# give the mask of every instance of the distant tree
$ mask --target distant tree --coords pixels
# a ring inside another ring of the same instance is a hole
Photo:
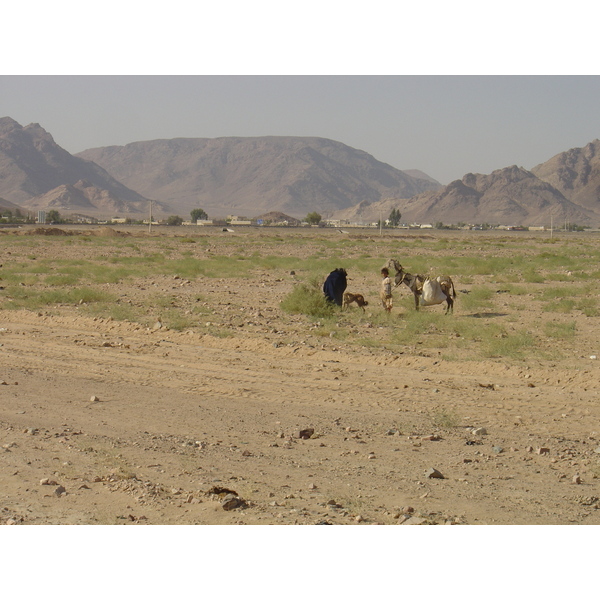
[[[208,215],[207,214],[204,210],[200,208],[197,208],[192,210],[190,214],[192,222],[196,222],[198,220],[204,220],[208,219]]]
[[[400,211],[396,208],[394,208],[391,212],[388,218],[388,219],[390,226],[394,227],[398,227],[400,223],[401,219],[401,215]]]
[[[177,215],[172,215],[168,217],[167,221],[167,225],[172,226],[180,226],[183,222],[183,218]]]
[[[61,222],[61,218],[60,214],[57,210],[53,209],[46,214],[46,222],[49,223],[57,223]]]
[[[321,215],[316,212],[310,212],[306,217],[306,221],[311,225],[317,225],[321,222],[322,218]]]

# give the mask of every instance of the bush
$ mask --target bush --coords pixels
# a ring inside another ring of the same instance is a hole
[[[182,225],[183,221],[182,217],[181,217],[177,215],[172,215],[168,217],[167,221],[167,225],[172,226],[178,226]]]
[[[333,316],[336,306],[326,300],[318,280],[314,280],[309,283],[298,283],[288,295],[280,304],[281,309],[290,314],[304,314],[312,317],[321,318]]]

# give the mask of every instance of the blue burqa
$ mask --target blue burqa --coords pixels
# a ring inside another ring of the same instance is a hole
[[[323,291],[327,300],[340,306],[342,306],[343,294],[347,286],[347,273],[345,269],[337,268],[329,274],[323,286]]]

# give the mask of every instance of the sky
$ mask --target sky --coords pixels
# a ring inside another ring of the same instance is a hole
[[[529,0],[482,3],[467,0],[393,3],[374,0],[367,5],[329,0],[288,5],[262,0],[250,3],[233,0],[190,13],[189,3],[173,0],[168,10],[152,11],[146,3],[105,1],[102,11],[65,0],[51,4],[34,2],[8,7],[0,49],[5,59],[0,66],[0,116],[9,116],[23,125],[39,122],[67,152],[75,153],[91,148],[161,138],[243,136],[316,136],[332,139],[366,152],[399,169],[420,169],[444,185],[470,172],[486,173],[515,164],[529,169],[570,148],[582,147],[600,136],[600,69],[596,66],[595,29],[588,2],[573,0],[566,12]]]

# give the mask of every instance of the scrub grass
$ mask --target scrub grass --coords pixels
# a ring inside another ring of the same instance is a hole
[[[446,360],[474,360],[484,358],[517,362],[548,354],[547,342],[565,341],[573,345],[585,331],[580,319],[600,317],[600,296],[596,290],[600,272],[600,244],[594,234],[550,238],[509,234],[447,235],[443,232],[388,232],[362,231],[343,236],[336,232],[314,228],[309,232],[292,230],[279,233],[266,229],[259,236],[240,233],[230,236],[181,230],[186,235],[167,238],[145,237],[52,236],[0,235],[0,308],[32,310],[77,307],[81,313],[151,326],[159,317],[165,326],[175,330],[194,329],[222,337],[235,335],[219,315],[224,303],[196,305],[194,298],[174,287],[172,292],[164,291],[169,279],[186,279],[199,288],[208,280],[222,281],[232,313],[244,300],[238,299],[230,280],[258,281],[268,286],[278,281],[291,284],[276,306],[284,316],[291,316],[322,344],[341,342],[370,350],[385,348],[395,353],[428,354]],[[425,307],[415,312],[412,295],[403,287],[395,289],[393,313],[385,314],[377,299],[381,265],[396,257],[408,272],[429,275],[451,275],[457,291],[454,315],[443,315],[443,306]],[[350,277],[368,282],[367,288],[358,290],[370,300],[366,313],[358,309],[345,311],[325,301],[321,286],[328,272],[339,267],[347,268]],[[123,300],[118,287],[134,283],[139,297],[133,302]],[[520,317],[533,311],[545,320],[535,329]],[[553,352],[563,352],[561,344],[552,343]],[[60,248],[69,249],[70,259]]]

